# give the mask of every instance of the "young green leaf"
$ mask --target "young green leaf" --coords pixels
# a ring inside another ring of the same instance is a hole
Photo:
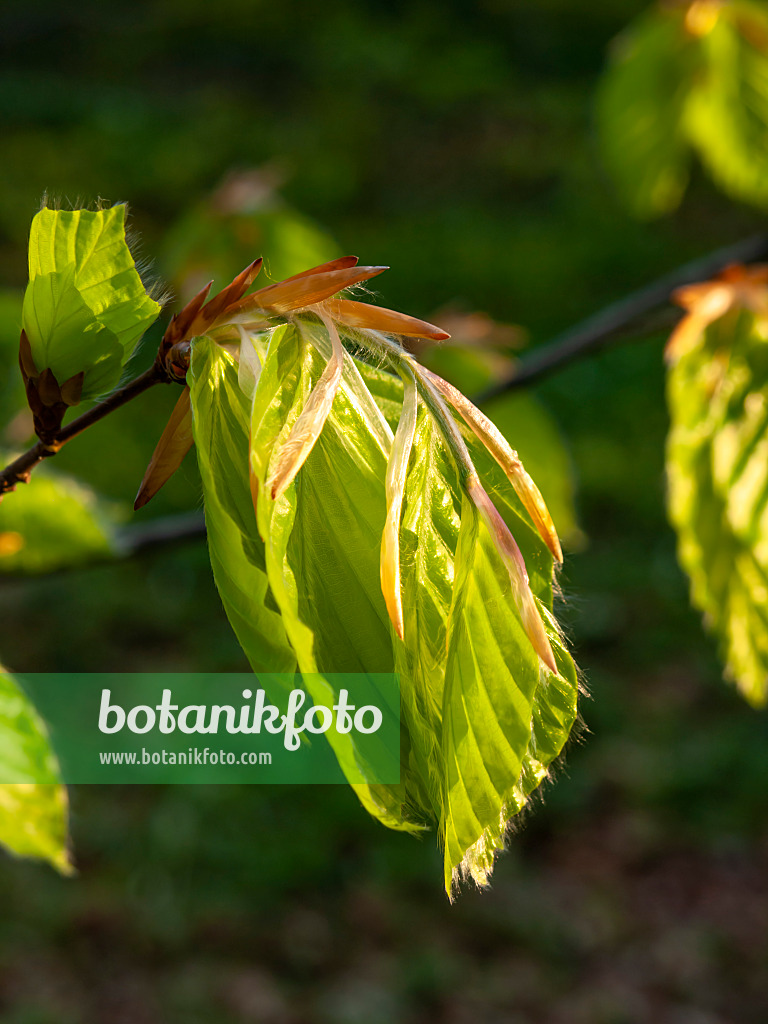
[[[555,676],[542,666],[526,633],[510,583],[509,572],[489,534],[493,565],[503,574],[497,584],[495,624],[506,638],[508,658],[494,656],[486,634],[470,634],[450,655],[445,649],[451,613],[462,490],[448,447],[432,416],[422,408],[405,485],[400,558],[404,632],[403,644],[388,629],[375,570],[375,540],[384,528],[386,448],[378,434],[382,428],[361,415],[360,384],[342,382],[322,434],[291,488],[274,504],[263,488],[280,435],[290,430],[322,366],[315,353],[324,349],[316,327],[304,322],[273,334],[255,396],[251,456],[259,482],[258,520],[267,551],[267,570],[300,664],[326,669],[340,665],[373,669],[393,663],[400,675],[403,722],[407,742],[402,784],[403,823],[438,822],[444,842],[456,815],[454,786],[448,770],[453,763],[466,772],[493,773],[498,750],[491,748],[478,754],[445,733],[445,717],[453,699],[462,700],[462,683],[450,682],[462,666],[468,683],[478,684],[483,654],[488,657],[497,706],[484,705],[481,716],[491,732],[499,730],[513,694],[520,690],[528,710],[526,723],[510,739],[517,759],[515,772],[500,785],[494,809],[495,848],[499,846],[509,817],[518,811],[564,743],[575,716],[576,675],[547,610],[552,600],[552,556],[491,453],[476,438],[472,453],[494,495],[506,494],[501,513],[525,546],[531,581],[562,674]],[[449,888],[463,863],[467,873],[482,884],[489,871],[464,860],[471,846],[488,839],[490,824],[485,820],[476,832],[466,827],[446,851],[446,878]],[[402,386],[379,370],[360,368],[382,410],[391,408],[393,423],[402,405]],[[554,713],[549,712],[548,692],[559,690]],[[485,599],[474,592],[466,605],[470,610]],[[467,574],[481,595],[474,564]],[[538,737],[531,728],[538,719]]]
[[[190,376],[196,443],[204,489],[211,559],[217,584],[231,624],[255,671],[290,672],[296,667],[305,674],[314,702],[332,705],[336,696],[318,673],[310,631],[298,620],[295,591],[287,567],[283,577],[279,545],[291,535],[291,523],[284,532],[276,528],[266,548],[258,533],[249,484],[249,439],[251,402],[239,388],[237,366],[230,355],[206,337],[193,343]],[[389,787],[355,785],[356,793],[369,811],[392,828],[406,827],[399,809],[401,800]],[[340,765],[358,779],[360,768],[350,737],[338,735],[334,748]],[[305,529],[307,553],[322,553],[321,516],[314,517],[317,528]],[[324,605],[322,594],[318,594],[314,615],[320,620],[333,620],[333,602]],[[340,656],[332,671],[361,670],[348,668],[344,639],[338,645]],[[258,382],[263,394],[272,387],[271,368],[266,364]],[[284,370],[291,370],[291,345],[282,351]],[[369,671],[390,671],[391,661],[379,661]],[[268,495],[263,472],[258,476],[261,494]],[[325,565],[333,569],[332,552],[325,552]],[[276,565],[278,570],[266,576],[264,568]],[[304,598],[303,607],[311,609],[313,604]],[[261,505],[275,505],[269,497]]]
[[[0,667],[0,845],[19,856],[45,859],[64,874],[72,871],[67,850],[67,792],[60,783],[58,765],[49,745],[45,729],[29,700],[13,678]]]
[[[120,205],[98,211],[42,209],[32,221],[29,243],[29,283],[24,299],[22,320],[37,375],[49,369],[60,387],[73,377],[84,371],[82,398],[91,398],[114,387],[137,342],[160,312],[160,305],[147,294],[125,239],[125,205]]]
[[[398,671],[401,683],[401,781],[396,785],[355,785],[364,807],[389,827],[413,831],[435,823],[446,846],[446,885],[450,891],[460,874],[484,884],[510,818],[520,810],[563,746],[575,717],[576,675],[551,616],[554,532],[543,502],[508,443],[481,414],[444,385],[467,422],[464,436],[431,377],[396,341],[362,324],[443,331],[399,314],[332,300],[295,315],[283,309],[281,325],[268,327],[262,315],[263,295],[292,295],[300,303],[351,283],[351,261],[339,269],[319,268],[235,302],[211,327],[214,336],[192,338],[189,384],[214,571],[229,618],[255,668],[274,667],[273,644],[302,672],[315,703],[336,703],[334,673]],[[352,735],[327,735],[346,777],[359,779],[361,756]],[[383,359],[413,385],[405,401],[402,381],[346,354],[344,346],[377,362]],[[483,740],[479,750],[464,741],[457,725],[466,699],[476,702],[470,713],[472,735]],[[243,330],[242,314],[252,308],[258,317]],[[482,779],[493,779],[495,796],[489,794]],[[230,353],[240,341],[240,367]]]
[[[468,440],[474,464],[523,552],[533,591],[560,671],[556,677],[541,664],[529,642],[511,593],[508,573],[495,545],[470,504],[463,506],[457,473],[432,419],[423,414],[418,427],[403,516],[403,602],[406,627],[405,646],[397,651],[399,672],[412,680],[412,701],[408,708],[413,755],[425,780],[446,846],[445,875],[449,892],[463,875],[483,885],[487,880],[495,851],[501,848],[508,820],[524,806],[529,793],[541,783],[566,741],[576,715],[577,685],[573,664],[563,646],[551,615],[553,558],[493,456],[477,440]],[[482,745],[478,749],[469,739],[469,726]],[[495,796],[485,790],[486,780],[493,780]],[[449,631],[452,647],[446,654]]]
[[[215,581],[234,632],[255,671],[292,672],[297,661],[270,593],[265,568],[264,547],[257,533],[247,471],[249,445],[250,403],[239,387],[237,365],[230,354],[207,338],[201,338],[194,344],[189,376],[195,445],[203,486],[209,549]]]
[[[528,782],[523,778],[525,755],[533,756],[546,771],[547,759],[539,757],[531,730],[537,692],[544,701],[551,686],[569,689],[570,725],[575,714],[575,674],[570,659],[556,642],[560,655],[557,675],[543,664],[529,643],[515,601],[509,599],[509,576],[486,524],[470,503],[465,501],[455,563],[456,572],[443,703],[443,754],[445,762],[445,796],[441,826],[446,842],[445,872],[448,891],[464,876],[480,885],[487,884],[496,852],[502,848],[509,819],[516,813]],[[546,619],[553,643],[558,636],[550,618]],[[553,755],[561,749],[553,742]]]

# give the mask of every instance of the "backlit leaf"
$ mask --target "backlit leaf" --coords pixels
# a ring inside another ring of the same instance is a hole
[[[50,368],[60,385],[81,371],[86,371],[82,397],[87,399],[114,387],[138,340],[160,313],[160,305],[147,294],[125,239],[125,206],[120,205],[99,211],[42,209],[33,219],[29,242],[29,283],[24,299],[22,319],[38,373]]]
[[[266,485],[282,441],[290,433],[323,369],[325,361],[310,341],[318,325],[307,323],[278,329],[272,336],[254,397],[251,433],[251,467],[258,483],[258,525],[265,544],[266,566],[272,590],[301,672],[392,672],[393,660],[389,621],[379,583],[379,549],[386,511],[384,481],[390,434],[373,402],[366,413],[354,394],[355,370],[347,369],[323,431],[293,484],[275,501]],[[419,826],[404,809],[405,793],[402,787],[355,786],[358,796],[369,811],[390,827],[412,829]],[[351,739],[341,735],[333,747],[342,768],[349,774],[357,759]],[[327,702],[329,696],[319,691],[315,700]]]
[[[265,568],[263,544],[258,536],[247,471],[251,404],[239,387],[237,365],[230,354],[203,337],[195,343],[189,376],[195,444],[203,484],[209,549],[215,581],[234,632],[255,671],[290,672],[295,668],[296,658],[287,640],[281,619],[270,593]]]
[[[691,581],[691,598],[717,637],[727,673],[752,704],[764,705],[768,691],[768,341],[754,314],[734,308],[710,326],[673,361],[669,369],[667,391],[671,422],[667,451],[670,518],[677,531],[679,558]]]
[[[629,206],[641,217],[667,213],[677,206],[687,185],[689,150],[695,150],[718,185],[736,198],[764,206],[768,200],[768,14],[764,5],[747,0],[694,0],[690,3],[660,4],[641,16],[614,44],[613,59],[602,80],[598,96],[598,123],[604,160]]]
[[[446,846],[446,887],[451,889],[462,874],[482,885],[488,878],[495,851],[502,847],[507,821],[524,806],[529,793],[543,780],[551,763],[563,747],[575,719],[577,688],[573,664],[560,643],[553,621],[543,612],[561,675],[556,677],[545,669],[531,648],[511,594],[508,573],[493,543],[461,497],[454,467],[430,417],[421,417],[408,484],[403,522],[403,597],[406,647],[398,649],[398,670],[412,679],[413,702],[410,706],[413,756],[430,792],[433,813],[438,817]],[[481,478],[520,545],[540,608],[552,608],[552,557],[499,467],[478,442],[467,439]],[[454,620],[449,655],[445,654],[451,615]],[[457,552],[461,525],[465,550]]]
[[[304,317],[298,325],[281,328],[272,336],[254,397],[251,456],[258,482],[258,524],[265,543],[267,574],[302,671],[399,671],[403,721],[401,787],[378,787],[373,797],[385,807],[376,814],[388,824],[411,828],[430,822],[439,824],[446,847],[446,884],[450,889],[461,871],[482,885],[487,879],[495,850],[502,846],[507,820],[518,811],[562,747],[574,720],[577,690],[574,670],[547,612],[552,600],[552,557],[499,466],[476,438],[470,442],[484,483],[524,551],[534,593],[541,603],[562,675],[557,677],[543,668],[522,626],[505,566],[487,535],[482,550],[469,546],[460,598],[454,594],[454,572],[463,498],[455,466],[433,418],[421,409],[406,485],[401,533],[401,576],[405,643],[395,638],[379,586],[378,553],[386,511],[385,476],[391,433],[385,421],[398,422],[403,386],[390,375],[369,366],[347,369],[323,432],[292,485],[275,502],[264,488],[276,451],[301,412],[328,353],[321,326]],[[454,727],[459,711],[484,686],[492,696],[474,710],[472,725],[481,746],[469,745]],[[479,781],[489,777],[496,795],[490,802]],[[516,712],[515,729],[507,734],[513,706]],[[382,413],[369,412],[372,393]],[[450,618],[454,620],[449,654],[447,644]],[[469,777],[477,779],[468,792],[462,788]],[[444,732],[447,715],[453,731]]]

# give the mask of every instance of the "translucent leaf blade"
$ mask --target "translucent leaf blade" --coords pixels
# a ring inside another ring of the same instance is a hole
[[[678,558],[690,578],[692,603],[703,612],[708,626],[716,634],[727,674],[751,703],[763,706],[768,695],[768,414],[768,366],[764,339],[751,313],[734,311],[706,328],[699,344],[674,357],[668,370],[667,394],[671,423],[667,446],[668,510],[678,538]]]
[[[33,219],[29,243],[29,284],[24,302],[23,326],[29,338],[38,370],[50,368],[60,384],[82,370],[87,371],[83,397],[91,397],[113,386],[119,378],[121,369],[140,337],[157,317],[161,307],[146,292],[125,239],[125,206],[120,205],[99,211],[42,209]]]
[[[296,667],[296,659],[270,595],[265,568],[264,546],[258,535],[248,480],[249,421],[250,403],[239,387],[237,366],[231,355],[207,338],[200,338],[193,344],[189,377],[195,446],[203,485],[208,542],[214,576],[224,607],[237,638],[255,671],[290,672]]]

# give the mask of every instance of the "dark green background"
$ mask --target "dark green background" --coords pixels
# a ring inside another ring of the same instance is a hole
[[[664,514],[662,337],[637,340],[570,369],[536,388],[566,434],[579,482],[579,516],[588,544],[565,560],[562,610],[588,690],[581,738],[498,864],[492,891],[446,904],[436,843],[387,832],[367,817],[344,788],[78,788],[72,794],[72,826],[78,877],[65,881],[43,866],[0,863],[0,1012],[9,1024],[224,1022],[369,1024],[484,1021],[547,1024],[725,1024],[764,1021],[768,997],[767,721],[722,683],[714,651],[689,603]],[[284,178],[283,196],[365,262],[392,265],[376,285],[383,303],[424,317],[450,302],[526,326],[534,344],[679,263],[765,227],[763,215],[722,198],[698,172],[680,212],[660,223],[634,223],[619,206],[597,158],[591,104],[608,42],[644,5],[626,0],[539,0],[463,2],[332,0],[322,3],[170,0],[124,6],[4,2],[0,18],[0,284],[23,287],[27,228],[44,190],[71,199],[130,199],[146,255],[159,256],[166,231],[232,169],[272,163]],[[22,671],[240,671],[245,666],[215,594],[202,543],[40,580],[0,582],[0,651],[9,668]],[[60,463],[128,506],[169,407],[170,395],[160,389],[61,455]],[[202,497],[193,466],[187,465],[143,518],[198,506]]]

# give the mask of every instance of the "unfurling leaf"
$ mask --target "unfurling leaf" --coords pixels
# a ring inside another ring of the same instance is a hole
[[[328,318],[324,318],[324,323],[332,342],[332,355],[287,438],[280,446],[275,465],[265,485],[274,501],[279,498],[292,481],[310,453],[323,428],[334,399],[341,377],[344,359],[344,351],[336,328]]]
[[[160,305],[147,294],[125,239],[125,205],[119,205],[98,211],[42,209],[32,221],[29,243],[29,282],[24,300],[22,319],[29,350],[24,364],[26,376],[34,381],[48,372],[60,389],[82,372],[80,398],[90,398],[114,388],[138,340],[160,313]]]
[[[58,765],[49,745],[45,729],[29,700],[13,678],[0,667],[0,844],[17,856],[40,858],[47,860],[65,875],[72,871],[67,850],[67,792],[60,783]]]
[[[474,410],[476,431],[465,438],[427,373],[388,333],[424,322],[371,307],[365,315],[328,295],[331,274],[340,289],[351,280],[337,271],[318,267],[301,295],[280,283],[271,294],[302,302],[322,293],[322,302],[295,315],[286,309],[267,326],[243,323],[243,302],[259,317],[266,289],[230,307],[233,323],[217,320],[212,336],[192,339],[189,378],[196,445],[203,481],[213,568],[227,613],[255,669],[299,668],[324,703],[332,698],[331,673],[398,671],[401,684],[401,782],[397,785],[355,785],[364,807],[387,826],[413,832],[435,824],[445,847],[445,878],[449,892],[463,876],[485,884],[509,822],[544,778],[565,743],[576,714],[577,680],[551,613],[553,570],[550,528],[525,476],[519,494],[509,482],[524,470]],[[342,769],[359,779],[358,753],[352,737],[328,734]],[[231,350],[240,340],[240,371]],[[383,362],[395,373],[375,368]]]
[[[247,467],[249,452],[250,403],[239,387],[237,365],[230,354],[204,337],[194,345],[189,377],[195,447],[203,485],[209,550],[215,581],[230,622],[239,642],[255,672],[292,672],[296,665],[295,654],[288,643],[279,613],[270,594],[266,573],[263,545],[256,533],[254,512],[247,474],[243,474],[243,463]]]
[[[690,578],[692,602],[704,613],[705,623],[717,636],[727,674],[751,703],[762,706],[768,695],[768,338],[762,313],[768,298],[763,269],[731,274],[731,286],[720,280],[685,290],[682,296],[690,313],[670,343],[667,393],[671,422],[667,451],[668,501],[670,518],[677,531],[679,559]],[[712,318],[713,294],[722,307],[720,317]]]
[[[563,560],[562,550],[555,526],[540,492],[523,466],[517,454],[492,422],[457,389],[435,374],[429,372],[429,378],[448,401],[459,413],[473,432],[493,456],[505,473],[558,564]]]

